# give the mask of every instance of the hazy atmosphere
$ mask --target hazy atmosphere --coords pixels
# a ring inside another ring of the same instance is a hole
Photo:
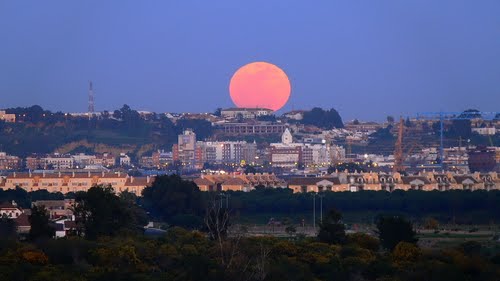
[[[354,118],[382,120],[387,115],[412,115],[424,111],[461,111],[471,107],[490,112],[500,101],[500,1],[373,1],[316,1],[314,5],[307,1],[149,1],[145,2],[131,1],[0,1],[0,103],[5,107],[27,106],[38,104],[48,109],[75,112],[86,112],[88,80],[94,81],[96,110],[116,109],[126,102],[138,109],[161,112],[212,112],[215,108],[232,106],[228,86],[232,74],[240,67],[253,61],[266,61],[277,65],[286,72],[290,80],[292,91],[290,99],[282,110],[309,109],[315,106],[336,108],[346,119]]]

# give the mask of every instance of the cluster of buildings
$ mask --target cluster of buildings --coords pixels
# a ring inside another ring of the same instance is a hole
[[[188,129],[178,136],[178,143],[173,145],[172,152],[172,157],[173,161],[178,163],[187,169],[201,169],[205,163],[214,164],[224,164],[243,165],[246,163],[250,163],[255,162],[256,158],[257,146],[255,142],[251,143],[244,141],[196,141],[196,135],[192,130]]]
[[[17,156],[9,155],[4,152],[0,152],[0,170],[14,171],[19,170],[59,170],[82,169],[91,169],[96,170],[114,167],[123,166],[127,167],[132,165],[131,159],[127,154],[122,153],[117,157],[109,153],[106,153],[90,155],[82,153],[78,154],[61,154],[57,153],[49,154],[33,154],[23,159]]]
[[[66,199],[62,200],[45,200],[35,201],[32,203],[32,207],[42,207],[46,209],[49,216],[49,225],[55,229],[55,237],[58,238],[64,237],[68,235],[74,235],[77,227],[73,210],[75,203],[74,199]],[[23,209],[14,201],[10,202],[6,202],[0,203],[0,216],[5,219],[13,220],[16,227],[17,234],[21,236],[26,236],[29,234],[31,227],[29,220],[29,216],[31,215],[31,209]]]
[[[202,174],[199,178],[193,179],[202,191],[250,191],[259,186],[267,188],[287,188],[292,189],[294,193],[321,192],[329,191],[334,192],[356,192],[366,190],[391,192],[397,190],[447,191],[450,190],[485,190],[487,191],[500,189],[500,179],[497,172],[464,174],[448,172],[423,172],[412,175],[404,175],[398,172],[390,173],[360,172],[350,173],[346,171],[342,172],[335,171],[334,173],[316,177],[291,177],[282,179],[273,174]]]
[[[14,172],[4,177],[0,178],[0,188],[5,190],[10,189],[21,188],[29,192],[40,190],[46,190],[50,192],[59,192],[64,194],[82,191],[86,191],[92,187],[97,185],[110,186],[117,192],[127,191],[137,195],[141,195],[144,188],[151,185],[155,178],[149,176],[141,177],[134,177],[122,172],[110,173],[102,172],[98,173],[86,172],[77,172],[67,173],[42,171],[38,173],[27,172],[29,173],[22,173]]]
[[[121,166],[129,166],[131,163],[130,157],[122,152],[118,158],[109,153],[98,154],[94,155],[89,155],[82,153],[73,155],[69,154],[63,154],[55,153],[53,154],[36,154],[26,157],[26,168],[29,170],[35,170],[42,169],[46,170],[54,169],[56,170],[85,168],[90,166],[99,167],[97,166],[106,167],[113,167],[118,165]]]
[[[332,163],[339,162],[345,158],[345,149],[340,146],[333,145],[327,140],[319,138],[304,138],[302,142],[294,142],[293,137],[288,127],[282,135],[280,143],[270,143],[270,162],[272,166],[286,168],[295,168],[301,165],[307,167],[311,165],[320,166],[328,166]]]

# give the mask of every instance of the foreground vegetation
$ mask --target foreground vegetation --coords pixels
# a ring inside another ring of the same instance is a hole
[[[53,234],[46,211],[42,208],[33,209],[30,218],[32,229],[23,241],[15,233],[15,229],[8,219],[0,219],[0,280],[365,280],[500,280],[500,252],[494,247],[487,248],[472,239],[462,243],[437,248],[419,247],[419,240],[429,239],[438,233],[417,234],[411,221],[398,214],[377,216],[372,226],[376,231],[375,235],[360,233],[347,234],[342,214],[329,206],[313,237],[304,237],[293,223],[286,223],[286,235],[280,238],[267,236],[252,236],[245,227],[234,223],[234,211],[226,209],[215,194],[201,193],[195,185],[176,176],[163,176],[143,192],[143,198],[138,198],[126,191],[117,196],[110,187],[95,186],[85,193],[72,194],[77,203],[75,207],[76,229],[65,238],[52,239]],[[18,189],[0,192],[0,198],[13,195],[28,196],[20,204],[28,204],[30,200],[55,196],[63,196],[39,192],[29,194]],[[163,222],[167,227],[165,232],[151,236],[143,227],[149,219]],[[268,190],[257,190],[252,196],[259,195],[261,200],[267,200],[264,196]],[[431,220],[426,223],[431,228],[435,228],[437,222]],[[249,200],[234,192],[233,197]],[[266,194],[272,197],[282,193]],[[472,192],[463,196],[475,196]]]

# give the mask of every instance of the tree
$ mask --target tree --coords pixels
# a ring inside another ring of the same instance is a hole
[[[326,129],[339,128],[343,128],[344,126],[342,119],[339,114],[335,109],[326,110],[326,111],[321,108],[315,107],[310,111],[306,111],[301,121],[303,124],[316,126],[320,128]]]
[[[230,226],[230,221],[229,210],[220,207],[217,200],[212,200],[207,209],[204,221],[207,230],[209,235],[210,239],[215,240],[219,242],[226,239],[229,226]]]
[[[358,232],[358,233],[349,234],[347,237],[349,243],[355,244],[360,247],[366,249],[373,251],[378,251],[380,244],[379,240],[375,237],[372,236],[368,234]]]
[[[408,128],[408,127],[412,127],[412,124],[410,119],[409,118],[408,116],[405,121],[405,122],[404,126]]]
[[[220,107],[216,109],[213,114],[215,116],[221,117],[222,115],[222,107],[221,109]]]
[[[415,243],[418,241],[416,234],[411,223],[404,218],[399,216],[380,216],[376,221],[377,230],[382,246],[387,249],[391,251],[395,248],[398,243],[404,241],[404,242]]]
[[[415,244],[402,241],[404,242],[399,242],[395,247],[392,253],[392,257],[396,265],[402,267],[411,263],[415,263],[421,255],[421,251]]]
[[[250,165],[246,165],[245,168],[244,173],[247,174],[253,174],[257,173],[257,171],[255,167]]]
[[[393,116],[387,116],[387,122],[391,124],[394,123],[395,120]]]
[[[435,219],[431,217],[429,218],[427,218],[424,225],[426,229],[428,229],[437,230],[439,227],[439,222]]]
[[[355,162],[345,162],[347,163],[335,164],[329,167],[327,171],[331,174],[337,170],[337,171],[342,172],[346,170],[350,173],[359,172],[364,172],[365,170],[362,165],[354,163]]]
[[[183,221],[176,219],[176,216],[181,216],[185,218],[188,216],[192,216],[202,218],[204,208],[201,196],[201,192],[194,182],[183,180],[179,175],[163,175],[157,177],[151,186],[144,189],[142,194],[143,196],[143,205],[152,215],[174,225],[183,226]]]
[[[5,238],[14,238],[16,235],[16,225],[13,219],[5,218],[0,218],[0,237]]]
[[[138,216],[137,209],[131,209],[129,198],[122,199],[116,195],[111,187],[99,186],[95,186],[90,188],[87,192],[81,192],[76,195],[76,205],[74,208],[77,226],[77,234],[83,235],[88,239],[92,240],[102,236],[112,236],[123,231],[132,232],[136,232],[138,228],[144,226],[142,216]]]
[[[105,110],[104,110],[101,115],[102,118],[104,119],[108,119],[110,118],[110,114],[109,111]]]
[[[345,227],[342,221],[342,214],[336,210],[332,208],[319,225],[320,230],[317,236],[320,242],[332,244],[343,244],[346,240]]]
[[[42,238],[52,238],[55,234],[55,229],[50,225],[49,216],[47,211],[44,206],[33,206],[31,210],[31,215],[29,216],[29,220],[31,227],[29,232],[29,236],[30,240],[36,240]]]

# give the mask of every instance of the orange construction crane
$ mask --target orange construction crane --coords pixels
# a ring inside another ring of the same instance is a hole
[[[405,170],[404,166],[403,145],[404,122],[404,121],[402,117],[400,119],[398,132],[398,136],[397,140],[395,144],[394,157],[394,162],[393,171],[396,172],[401,172]]]

